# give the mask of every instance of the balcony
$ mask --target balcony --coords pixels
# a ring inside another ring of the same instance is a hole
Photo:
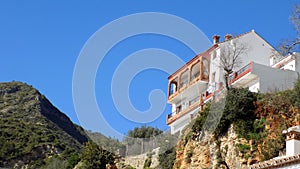
[[[176,113],[171,113],[167,115],[167,122],[166,120],[167,125],[169,125],[178,119],[187,114],[201,105],[199,98],[200,97],[192,99],[188,103],[190,104],[184,109],[180,109],[182,108],[176,109]]]
[[[232,73],[229,77],[228,80],[228,84],[234,87],[243,87],[247,86],[247,84],[251,83],[253,81],[258,78],[258,76],[252,73],[253,69],[253,62],[251,62],[236,72]]]
[[[213,100],[218,100],[223,97],[224,97],[224,89],[223,87],[213,93],[208,93],[202,97],[202,100],[200,100],[200,96],[199,95],[192,99],[188,102],[188,106],[184,109],[183,110],[181,105],[180,105],[176,108],[176,112],[173,112],[167,115],[167,125],[171,124],[172,123],[180,118],[194,110],[199,107],[201,111],[204,105],[209,102]]]
[[[195,58],[182,67],[169,77],[169,83],[168,102],[171,103],[176,103],[180,102],[182,98],[184,98],[190,100],[195,94],[198,95],[206,89],[209,78],[208,76],[209,74],[209,60],[204,57],[199,57]]]

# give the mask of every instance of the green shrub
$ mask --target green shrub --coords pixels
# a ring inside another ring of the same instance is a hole
[[[68,159],[68,168],[72,169],[76,166],[74,165],[77,165],[81,159],[79,154],[75,153],[73,153],[73,155],[72,153]]]
[[[201,131],[206,120],[208,114],[210,110],[210,104],[208,104],[204,107],[203,111],[200,111],[198,116],[196,117],[195,121],[192,126],[192,131],[193,133],[197,133],[201,132]]]
[[[169,133],[165,133],[167,134],[164,134],[159,143],[159,147],[160,147],[159,151],[159,155],[158,159],[159,161],[159,165],[161,169],[173,169],[173,166],[176,159],[176,145],[178,140],[179,134],[179,133],[172,135]]]
[[[144,164],[143,168],[146,169],[150,167],[152,162],[152,158],[147,158],[144,163]]]
[[[106,166],[106,164],[113,164],[114,160],[114,155],[109,152],[103,149],[96,144],[90,141],[86,143],[82,157],[82,162],[83,162],[86,169],[92,169],[105,168]]]
[[[214,132],[215,137],[218,138],[219,136],[223,136],[228,130],[230,126],[230,124],[236,123],[237,125],[236,129],[238,133],[242,134],[242,130],[243,131],[251,130],[251,126],[253,126],[254,121],[256,117],[255,116],[254,112],[255,108],[254,103],[257,99],[257,95],[256,94],[251,92],[247,89],[240,88],[242,89],[231,88],[227,93],[225,100],[225,105],[223,113],[219,123],[215,131]]]
[[[239,151],[243,153],[247,153],[250,149],[251,147],[249,145],[243,144],[236,144],[236,145],[239,149]]]

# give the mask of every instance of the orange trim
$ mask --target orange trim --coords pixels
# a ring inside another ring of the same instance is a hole
[[[202,57],[204,57],[208,59],[210,58],[210,54],[209,53],[213,50],[219,46],[216,44],[214,45],[204,52],[197,55],[189,61],[183,66],[181,67],[176,71],[168,77],[169,80],[173,78],[175,76],[185,68],[189,68],[187,67],[189,66],[197,60]]]
[[[199,81],[203,81],[208,82],[208,79],[200,79],[200,76],[199,78],[195,78],[194,80],[190,82],[183,88],[179,88],[176,92],[171,95],[168,96],[168,100],[169,102],[178,95],[184,91],[188,88],[193,85],[197,82]],[[169,94],[169,91],[168,92]]]
[[[204,102],[212,97],[216,94],[217,94],[223,90],[225,88],[221,87],[223,88],[218,89],[215,94],[213,93],[210,94],[201,101],[202,95],[200,96],[198,104],[196,101],[193,105],[190,106],[186,109],[185,110],[174,115],[169,118],[168,114],[167,116],[166,124],[168,125],[172,123],[181,117],[185,115],[199,106],[201,107],[204,103]]]
[[[237,77],[235,74],[233,79],[229,81],[229,85],[230,85],[242,77],[250,72],[252,72],[253,68],[253,63],[252,60],[249,64],[249,68],[245,70],[245,71],[238,75]]]
[[[169,125],[178,119],[187,114],[198,107],[199,105],[200,107],[200,103],[195,102],[194,104],[190,106],[186,109],[185,110],[178,113],[173,116],[172,115],[169,119],[168,114],[166,120],[167,125]]]

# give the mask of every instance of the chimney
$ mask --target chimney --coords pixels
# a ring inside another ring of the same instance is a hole
[[[220,36],[218,35],[214,35],[213,38],[213,43],[215,44],[219,43]]]
[[[226,34],[225,37],[225,41],[232,39],[232,35],[230,34]]]
[[[287,130],[284,130],[283,133],[285,133],[287,135],[286,142],[286,156],[294,156],[300,154],[300,125],[298,126],[291,127]]]

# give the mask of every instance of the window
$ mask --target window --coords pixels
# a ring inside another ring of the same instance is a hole
[[[191,76],[190,79],[191,77],[190,81],[192,81],[198,77],[200,76],[200,61],[199,61],[193,65],[191,69]]]
[[[170,96],[175,93],[177,92],[178,88],[178,77],[177,77],[171,81],[169,87],[169,96]]]
[[[213,72],[212,74],[211,83],[214,83],[215,82],[215,78],[216,72]]]
[[[180,84],[179,88],[181,89],[187,86],[188,85],[188,81],[189,79],[188,78],[189,74],[189,70],[187,69],[181,74],[180,79]]]
[[[182,106],[180,105],[176,107],[176,113],[178,113],[182,111]]]
[[[213,51],[212,56],[213,61],[216,57],[216,51]]]

